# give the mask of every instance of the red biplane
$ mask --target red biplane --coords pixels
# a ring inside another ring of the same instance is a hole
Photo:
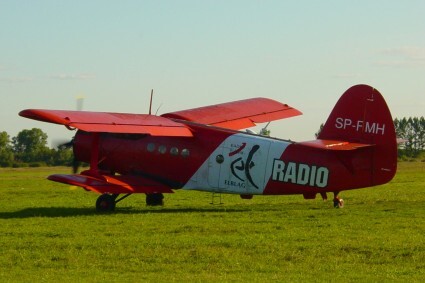
[[[239,131],[261,123],[296,116],[302,113],[286,104],[264,98],[255,98],[169,113],[158,116],[152,115],[59,110],[44,110],[32,109],[21,111],[20,115],[27,118],[64,125],[69,129],[77,129],[72,145],[75,159],[89,164],[90,168],[78,174],[57,174],[49,176],[49,180],[77,186],[100,194],[95,207],[100,211],[113,211],[117,202],[134,193],[145,193],[147,205],[163,205],[163,194],[179,189],[235,194],[248,199],[255,195],[278,195],[301,194],[308,200],[319,194],[325,199],[328,192],[334,193],[334,206],[342,206],[342,201],[338,196],[340,191],[379,185],[389,182],[397,171],[397,148],[395,132],[390,112],[381,94],[371,86],[357,85],[347,90],[337,103],[316,140],[297,142],[257,135],[249,131]]]

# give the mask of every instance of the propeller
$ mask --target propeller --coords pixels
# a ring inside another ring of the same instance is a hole
[[[82,96],[77,96],[76,99],[76,110],[78,111],[82,111],[83,109],[83,105],[84,99],[85,97],[81,95]]]
[[[75,156],[76,155],[74,155],[72,163],[72,171],[74,174],[78,173],[79,170],[78,170],[81,165],[81,161],[77,160]],[[82,95],[76,97],[76,109],[77,111],[81,111],[83,110],[84,96]],[[73,137],[71,141],[65,145],[69,145],[71,147],[75,146],[74,145],[74,138],[76,137]]]
[[[73,148],[74,144],[74,140],[75,136],[70,140],[64,140],[57,142],[55,142],[55,147],[60,150],[71,149]],[[73,159],[71,164],[72,168],[72,173],[74,174],[78,173],[79,169],[80,165],[81,167],[82,162],[76,159],[75,155],[74,154]],[[84,96],[81,95],[76,97],[76,110],[81,112],[83,108]]]
[[[71,141],[63,141],[55,142],[55,147],[59,149],[59,150],[68,149],[73,147],[73,139],[72,137]]]
[[[59,143],[57,143],[56,148],[58,148],[58,150],[61,150],[72,149],[74,145],[74,137],[69,141],[63,141]],[[75,174],[78,173],[78,170],[81,165],[81,162],[74,157],[76,156],[73,156],[73,159],[71,164],[72,168],[72,172]]]
[[[81,161],[77,160],[74,156],[72,163],[72,170],[73,174],[77,174],[79,170],[79,168],[81,165]]]

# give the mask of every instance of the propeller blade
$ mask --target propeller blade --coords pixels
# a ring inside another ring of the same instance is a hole
[[[81,162],[74,157],[72,164],[72,172],[75,174],[77,174],[79,170],[80,165],[81,167]]]
[[[81,111],[83,110],[84,96],[79,96],[77,97],[76,98],[76,109],[77,111]]]
[[[60,149],[68,149],[73,147],[73,142],[71,139],[71,141],[64,143],[61,144],[57,147]]]

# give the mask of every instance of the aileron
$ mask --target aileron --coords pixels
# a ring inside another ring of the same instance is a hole
[[[251,98],[253,99],[248,99],[192,109],[168,113],[161,115],[163,117],[194,122],[209,125],[237,130],[255,126],[255,123],[262,123],[291,117],[303,114],[294,108],[271,99],[263,98]]]

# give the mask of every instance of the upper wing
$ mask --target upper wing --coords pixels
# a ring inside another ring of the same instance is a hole
[[[52,123],[61,124],[71,128],[77,128],[84,131],[91,132],[132,133],[149,134],[155,136],[184,136],[189,137],[193,136],[190,130],[184,124],[170,120],[169,118],[195,122],[220,127],[237,130],[255,126],[255,123],[261,123],[301,115],[301,112],[285,104],[266,98],[254,98],[209,106],[174,112],[169,113],[158,116],[143,114],[111,113],[105,112],[58,110],[27,109],[20,112],[19,115],[31,119]]]
[[[255,126],[255,123],[260,123],[297,116],[302,114],[301,112],[285,104],[266,98],[254,98],[220,104],[180,111],[163,114],[162,117],[177,119],[189,121],[226,128],[237,130]]]
[[[20,112],[19,115],[27,118],[52,123],[61,124],[71,128],[77,128],[84,131],[91,132],[129,133],[140,134],[149,134],[155,136],[184,136],[189,137],[193,136],[190,130],[184,125],[159,116],[140,114],[113,113],[101,112],[77,111],[57,110],[26,109]]]

